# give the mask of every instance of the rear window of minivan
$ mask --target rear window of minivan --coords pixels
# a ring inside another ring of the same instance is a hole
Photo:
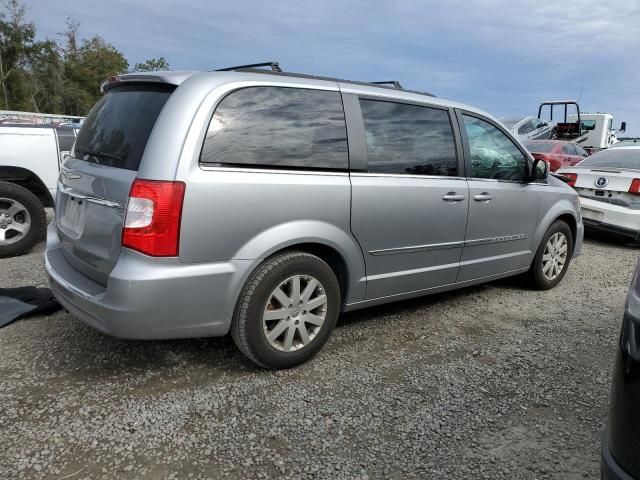
[[[240,89],[229,94],[219,104],[211,120],[201,152],[200,162],[209,166],[243,167],[289,169],[347,170],[348,166],[348,151],[346,125],[340,92],[284,87],[260,86]]]
[[[149,85],[123,85],[112,88],[105,96],[101,98],[90,112],[78,134],[73,154],[75,158],[102,165],[131,170],[138,170],[142,156],[151,132],[161,111],[176,86],[163,84],[151,84]]]

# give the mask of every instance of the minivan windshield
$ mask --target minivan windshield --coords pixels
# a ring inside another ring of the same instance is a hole
[[[113,167],[132,170],[138,170],[142,156],[152,129],[164,105],[175,88],[173,85],[159,84],[149,85],[126,85],[115,87],[99,100],[89,114],[78,134],[73,156],[78,159]]]
[[[601,151],[587,158],[579,164],[582,167],[603,167],[616,168],[635,169],[640,170],[640,148],[617,148],[619,149],[605,150]]]

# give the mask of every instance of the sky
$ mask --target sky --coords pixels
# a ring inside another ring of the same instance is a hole
[[[628,131],[620,136],[640,136],[640,0],[483,0],[439,0],[435,1],[391,0],[314,0],[235,0],[231,1],[203,0],[77,0],[73,1],[25,0],[40,37],[61,38],[67,16],[80,21],[80,37],[99,35],[124,53],[131,65],[149,58],[164,56],[174,70],[205,70],[265,61],[278,61],[285,70],[357,80],[398,80],[406,88],[432,92],[439,97],[459,101],[485,110],[496,116],[536,115],[539,102],[551,99],[579,99],[581,111],[613,113],[615,129],[625,120]]]

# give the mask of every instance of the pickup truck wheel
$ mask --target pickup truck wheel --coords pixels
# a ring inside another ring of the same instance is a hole
[[[571,230],[568,224],[561,220],[557,220],[550,227],[543,238],[540,244],[529,272],[532,283],[534,287],[540,290],[547,290],[556,286],[563,278],[569,266],[572,257],[573,249],[573,238]]]
[[[252,361],[265,368],[278,369],[291,368],[308,360],[322,348],[330,336],[338,318],[341,299],[338,281],[332,269],[321,259],[308,253],[292,251],[268,259],[256,269],[247,282],[239,298],[231,325],[231,334],[238,348]]]
[[[0,257],[9,257],[23,254],[32,249],[34,245],[44,238],[45,233],[46,219],[44,208],[39,199],[30,191],[18,185],[8,182],[0,182]]]

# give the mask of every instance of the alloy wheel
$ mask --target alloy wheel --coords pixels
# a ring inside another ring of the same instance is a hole
[[[0,245],[7,245],[15,243],[21,240],[28,232],[31,226],[31,218],[27,209],[23,204],[13,199],[0,197]]]
[[[550,281],[554,280],[562,273],[567,259],[568,251],[568,245],[567,238],[563,232],[557,232],[549,238],[543,254],[542,265],[543,273],[546,279]]]
[[[275,288],[269,296],[263,314],[263,325],[264,333],[270,345],[280,351],[289,352],[299,350],[311,343],[321,330],[327,314],[327,297],[323,285],[315,278],[309,275],[295,275],[288,278]]]

